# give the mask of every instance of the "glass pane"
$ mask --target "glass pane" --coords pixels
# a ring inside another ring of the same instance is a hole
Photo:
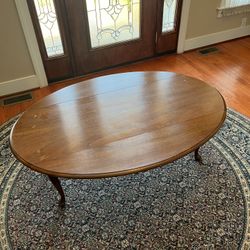
[[[88,19],[90,34],[91,44],[92,48],[98,47],[130,40],[137,39],[140,37],[140,16],[141,0],[86,0],[87,6]]]
[[[164,0],[163,17],[162,28],[162,32],[167,32],[174,31],[175,29],[175,19],[177,3],[177,0]]]
[[[53,0],[34,0],[35,5],[38,18],[42,33],[43,38],[45,45],[48,57],[52,57],[65,54],[64,53],[64,51],[63,47],[59,28],[57,18],[54,2]]]

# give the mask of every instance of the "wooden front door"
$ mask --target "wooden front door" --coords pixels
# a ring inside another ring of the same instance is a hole
[[[155,51],[155,23],[151,20],[155,20],[156,12],[156,6],[154,1],[131,0],[121,1],[116,0],[104,1],[92,1],[91,5],[85,0],[67,0],[66,3],[69,15],[70,30],[76,30],[79,32],[72,32],[71,36],[77,71],[79,75],[120,64],[137,60],[143,58],[153,56]]]
[[[45,68],[49,82],[76,76],[80,76],[92,72],[118,65],[150,57],[163,52],[172,52],[176,51],[179,23],[181,6],[182,0],[90,0],[28,0],[29,6]]]

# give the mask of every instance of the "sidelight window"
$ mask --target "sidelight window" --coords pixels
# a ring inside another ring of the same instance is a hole
[[[53,0],[34,0],[35,6],[40,27],[44,43],[46,50],[48,58],[49,57],[59,56],[64,54],[64,51],[61,36],[56,13],[54,2]]]
[[[170,32],[175,30],[175,20],[177,5],[177,0],[164,0],[163,15],[162,28],[162,32]]]

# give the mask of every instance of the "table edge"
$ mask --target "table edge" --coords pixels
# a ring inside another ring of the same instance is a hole
[[[174,161],[177,160],[194,151],[200,147],[204,144],[216,134],[223,124],[226,118],[227,108],[225,100],[219,91],[216,88],[216,90],[222,99],[224,106],[224,112],[221,120],[215,130],[210,133],[207,137],[200,141],[192,147],[185,151],[184,151],[177,155],[162,161],[157,162],[144,166],[140,166],[140,167],[129,170],[118,171],[105,173],[85,174],[73,174],[61,173],[45,170],[38,167],[28,162],[18,155],[15,151],[12,146],[12,134],[15,126],[19,119],[16,121],[11,130],[9,141],[11,151],[18,161],[19,161],[24,165],[34,171],[44,174],[52,176],[73,179],[96,179],[114,177],[123,176],[131,174],[135,174],[140,172],[144,172],[154,168],[161,167]]]

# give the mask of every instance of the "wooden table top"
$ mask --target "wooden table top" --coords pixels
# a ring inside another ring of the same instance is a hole
[[[200,80],[173,73],[161,72],[135,72],[110,75],[89,80],[62,89],[46,97],[34,105],[25,112],[13,127],[10,138],[11,149],[17,159],[33,170],[53,176],[73,178],[96,178],[116,176],[139,172],[163,165],[173,161],[193,151],[210,139],[218,130],[224,121],[226,114],[226,108],[224,100],[218,91]]]

